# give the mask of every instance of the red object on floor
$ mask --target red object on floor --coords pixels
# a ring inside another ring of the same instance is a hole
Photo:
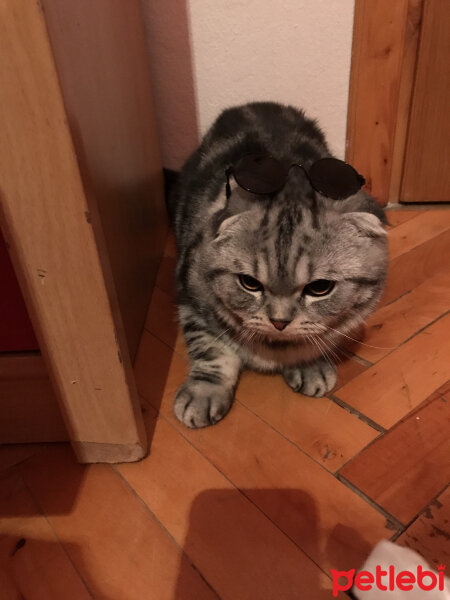
[[[3,236],[0,230],[0,352],[5,352],[39,350],[39,347],[34,332],[11,261],[7,249]]]

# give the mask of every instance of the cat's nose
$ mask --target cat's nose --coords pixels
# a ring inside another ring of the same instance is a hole
[[[280,331],[284,330],[291,321],[289,320],[276,320],[270,319],[271,322],[276,329]]]

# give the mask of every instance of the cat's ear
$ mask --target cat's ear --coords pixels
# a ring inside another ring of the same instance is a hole
[[[223,220],[219,221],[217,229],[216,229],[214,241],[217,241],[226,237],[231,237],[240,232],[251,229],[252,224],[251,215],[251,211],[247,211],[230,216],[226,216]]]
[[[351,212],[347,213],[344,213],[341,218],[344,224],[351,225],[357,228],[361,235],[368,237],[379,237],[386,236],[386,232],[380,219],[372,213],[366,212]]]
[[[383,209],[376,200],[364,192],[361,191],[356,194],[343,201],[339,202],[339,211],[342,213],[351,213],[355,212],[362,213],[370,213],[376,216],[384,224],[388,223]]]

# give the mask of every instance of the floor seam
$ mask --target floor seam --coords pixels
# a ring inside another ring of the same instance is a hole
[[[366,450],[386,435],[393,431],[415,415],[416,413],[420,412],[423,408],[435,400],[430,397],[437,391],[435,391],[426,398],[415,407],[408,413],[396,422],[388,429],[386,429],[378,436],[372,440],[363,448],[359,451],[347,461],[337,470],[335,474],[336,474],[347,466],[351,462],[364,452]]]
[[[354,455],[350,458],[338,469],[334,473],[337,478],[340,472],[340,471],[344,469],[345,467],[373,445],[384,437],[385,433],[380,433],[380,434],[370,441],[367,445],[362,448]]]
[[[124,475],[118,470],[116,465],[111,464],[106,466],[110,467],[110,468],[144,507],[147,512],[158,526],[175,546],[179,550],[181,555],[186,559],[192,568],[199,574],[202,579],[219,600],[222,600],[222,598],[195,564],[191,558],[186,552],[182,546],[178,543],[170,532],[158,518],[145,501],[128,481]]]
[[[382,426],[360,411],[339,398],[336,394],[328,394],[328,398],[345,410],[351,414],[352,414],[375,430],[382,434],[386,433],[387,429]],[[340,388],[335,392],[338,394]],[[357,375],[354,379],[357,379]]]
[[[240,487],[236,485],[233,481],[204,454],[169,421],[163,413],[159,413],[159,416],[183,438],[193,449],[196,452],[230,483],[233,488],[237,491],[257,510],[281,533],[294,544],[297,549],[306,557],[324,574],[330,579],[330,575],[302,548],[298,544],[295,540],[292,539],[288,533],[287,533],[265,513],[263,509],[248,496],[244,492]],[[332,476],[334,475],[328,471],[327,472]]]
[[[95,600],[95,596],[84,577],[73,560],[70,554],[66,548],[64,542],[62,541],[53,527],[49,517],[46,512],[36,498],[31,489],[28,485],[25,478],[19,469],[20,476],[24,485],[31,497],[34,503],[38,509],[48,525],[54,536],[75,572],[78,576],[81,582],[85,588],[90,597]]]
[[[449,210],[450,208],[449,204],[446,202],[439,202],[419,203],[415,203],[412,202],[408,203],[389,203],[383,208],[388,212],[393,211],[397,211],[401,212],[411,210],[418,210],[422,211],[421,214],[411,218],[410,220],[417,217],[421,217],[426,212],[429,210]]]
[[[368,368],[370,368],[374,363],[362,357],[361,357],[353,352],[349,352],[349,358],[362,365]],[[357,377],[359,375],[356,375],[353,379]],[[361,342],[356,342],[359,343],[363,343]]]
[[[144,325],[144,330],[148,333],[154,337],[172,351],[172,353],[176,353],[178,357],[179,356],[183,356],[182,354],[178,352],[171,346],[165,341],[162,339],[156,334],[145,326]]]
[[[385,304],[380,305],[379,309],[381,309],[390,305],[394,303],[402,298],[407,295],[411,293],[415,288],[410,288],[412,289],[407,290],[404,292],[399,296],[391,300]]]
[[[449,309],[434,319],[424,326],[419,329],[412,335],[399,344],[396,349],[400,348],[401,347],[419,334],[425,331],[425,330],[433,325],[441,319],[448,315],[450,313],[450,309]],[[389,353],[387,356],[392,353]]]
[[[334,472],[330,470],[323,464],[309,454],[295,442],[288,437],[282,432],[275,428],[273,425],[251,409],[238,398],[236,397],[234,402],[237,402],[246,410],[252,414],[271,429],[292,445],[299,451],[309,459],[319,466],[326,472],[334,476]]]
[[[410,341],[419,334],[434,324],[442,318],[443,318],[450,313],[450,309],[445,311],[428,323],[403,340],[396,346],[389,350],[385,355],[381,357],[374,363],[370,363],[369,368],[380,362],[395,352],[400,348]]]
[[[401,532],[398,532],[392,537],[396,539],[391,539],[391,541],[395,541],[401,535],[406,532],[417,519],[421,517],[430,506],[437,501],[440,496],[450,487],[450,483],[447,483],[421,510],[406,524]]]
[[[386,518],[388,523],[394,527],[396,531],[405,527],[405,525],[376,502],[356,486],[343,476],[338,473],[336,475],[337,479],[352,491],[356,494],[362,498],[370,505]]]

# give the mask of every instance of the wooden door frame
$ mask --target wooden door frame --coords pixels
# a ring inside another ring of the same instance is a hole
[[[80,462],[118,462],[139,460],[147,453],[147,440],[126,337],[118,304],[108,256],[104,248],[85,186],[73,134],[69,124],[76,116],[68,111],[54,59],[54,55],[41,3],[19,0],[0,4],[0,50],[2,57],[0,68],[0,130],[3,136],[0,151],[0,223],[53,386],[67,433]],[[9,414],[0,425],[14,430],[16,420],[26,411],[30,398],[23,386],[42,384],[42,393],[35,395],[51,413],[55,408],[54,398],[45,377],[45,369],[40,357],[3,357],[0,370],[0,392],[7,392]],[[158,157],[153,157],[160,177],[149,178],[157,190],[162,204],[162,171]],[[52,440],[64,438],[63,424],[56,414],[57,421],[51,429]],[[22,422],[25,440],[32,441],[28,433],[32,426],[31,418]],[[45,415],[34,406],[34,417],[45,421]],[[47,436],[46,423],[39,423],[41,429]],[[17,393],[24,390],[23,398],[16,401]],[[100,5],[108,8],[111,4],[104,0]]]
[[[423,6],[423,0],[355,0],[355,8],[347,128],[346,160],[357,168],[367,178],[366,190],[377,199],[381,205],[398,202],[400,190],[409,117],[419,44]]]

